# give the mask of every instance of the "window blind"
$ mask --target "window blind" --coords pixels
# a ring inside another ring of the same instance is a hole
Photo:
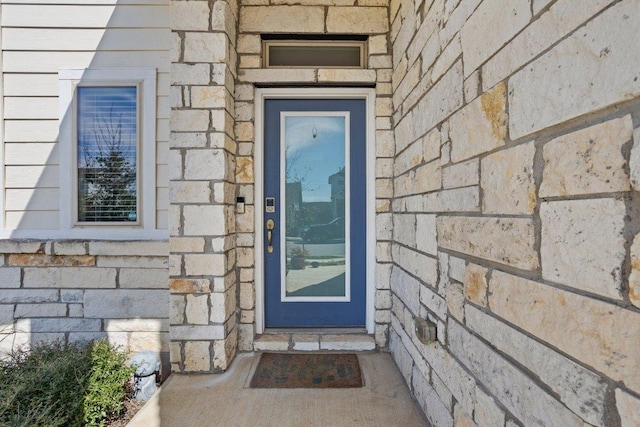
[[[132,86],[78,87],[77,92],[77,157],[78,179],[78,222],[114,222],[137,221],[137,176],[138,124],[137,87]]]

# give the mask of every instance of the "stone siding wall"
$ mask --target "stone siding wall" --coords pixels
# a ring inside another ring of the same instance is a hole
[[[212,1],[171,1],[172,35],[171,103],[170,172],[170,221],[171,359],[173,372],[213,372],[227,369],[237,349],[237,291],[234,206],[236,194],[235,177],[237,145],[234,134],[235,115],[234,100],[236,73],[236,36],[238,5],[234,0]]]
[[[95,241],[34,241],[0,240],[0,354],[21,347],[26,347],[45,341],[59,341],[69,343],[107,337],[110,343],[119,346],[129,354],[148,349],[169,355],[168,285],[168,245],[167,241],[125,242]]]
[[[391,280],[392,302],[390,348],[407,382],[433,426],[640,426],[640,240],[639,203],[640,153],[640,53],[635,42],[640,25],[639,0],[610,1],[542,0],[391,0],[390,14],[393,51],[393,92],[395,147],[392,212],[389,229],[393,231]],[[424,345],[417,340],[413,326],[414,317],[428,318],[437,323],[438,342]]]
[[[239,194],[247,201],[246,213],[237,216],[237,248],[240,285],[239,301],[240,315],[240,349],[252,351],[255,334],[255,266],[254,243],[256,238],[254,192],[254,147],[255,119],[255,86],[376,86],[376,102],[375,106],[376,164],[377,255],[378,269],[375,279],[376,283],[375,332],[377,345],[384,348],[387,344],[391,302],[389,288],[390,266],[390,199],[392,195],[392,164],[394,152],[394,144],[391,120],[392,111],[391,88],[391,54],[388,39],[388,9],[386,1],[342,0],[248,0],[242,2],[239,19],[238,50],[238,77],[235,99],[235,131],[238,147],[238,156],[236,160],[236,179]],[[368,68],[362,69],[262,69],[262,47],[261,34],[288,34],[303,35],[368,35]]]

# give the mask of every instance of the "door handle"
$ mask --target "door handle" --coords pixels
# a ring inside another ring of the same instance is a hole
[[[273,219],[269,219],[266,221],[267,235],[267,250],[268,254],[273,252],[272,237],[272,232],[275,228],[275,222]]]

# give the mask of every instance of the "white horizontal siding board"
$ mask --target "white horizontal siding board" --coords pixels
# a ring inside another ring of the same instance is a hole
[[[170,66],[169,51],[150,51],[132,52],[125,51],[79,52],[50,52],[22,51],[5,51],[3,55],[3,62],[4,72],[43,73],[55,73],[61,68],[122,68],[153,67],[168,73]]]
[[[53,211],[59,209],[59,190],[51,188],[41,188],[37,189],[7,189],[6,192],[5,206],[6,210],[20,211],[43,210],[48,210]]]
[[[36,28],[2,28],[2,45],[4,50],[51,51],[144,51],[167,50],[169,46],[170,29],[58,29]]]
[[[158,142],[157,144],[156,157],[156,163],[159,164],[167,165],[168,163],[169,143],[167,142]]]
[[[12,97],[6,96],[4,100],[4,119],[58,119],[58,97]]]
[[[169,192],[167,187],[157,187],[156,201],[156,205],[158,210],[168,210],[169,206]]]
[[[103,28],[107,27],[128,28],[169,28],[170,24],[169,8],[165,5],[146,5],[142,6],[134,5],[123,6],[119,5],[89,5],[85,2],[77,5],[26,5],[8,4],[3,7],[2,22],[2,27],[19,27],[66,28]]]
[[[56,142],[58,138],[59,126],[58,120],[4,120],[5,138],[5,142]]]
[[[168,187],[169,183],[168,166],[166,165],[157,165],[156,168],[156,186],[159,187]]]
[[[158,229],[168,230],[168,211],[164,210],[159,210],[157,211],[156,220],[156,225]]]
[[[170,123],[169,119],[161,119],[157,120],[157,140],[160,141],[169,141],[169,133],[170,135],[169,124]]]
[[[5,167],[5,188],[25,188],[29,189],[38,188],[57,188],[59,181],[59,168],[57,165],[39,166],[11,166],[9,165]]]
[[[56,229],[59,221],[59,216],[57,211],[6,211],[6,227],[10,229],[36,230],[47,229]]]
[[[170,78],[170,73],[166,70],[162,71],[158,69],[157,82],[157,96],[170,96],[170,85],[171,87]]]
[[[169,119],[171,110],[170,102],[170,98],[166,96],[158,97],[157,100],[157,119]]]
[[[59,163],[58,148],[58,143],[5,143],[5,165],[56,165]]]
[[[3,80],[4,88],[3,92],[5,96],[41,96],[45,97],[52,96],[58,96],[58,78],[57,74],[9,74],[5,73]]]

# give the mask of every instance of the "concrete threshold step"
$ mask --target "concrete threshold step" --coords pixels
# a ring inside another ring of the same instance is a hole
[[[376,350],[376,346],[374,338],[366,334],[357,334],[353,333],[345,334],[303,333],[268,333],[257,336],[254,342],[254,351],[261,352],[310,351],[369,351]]]

